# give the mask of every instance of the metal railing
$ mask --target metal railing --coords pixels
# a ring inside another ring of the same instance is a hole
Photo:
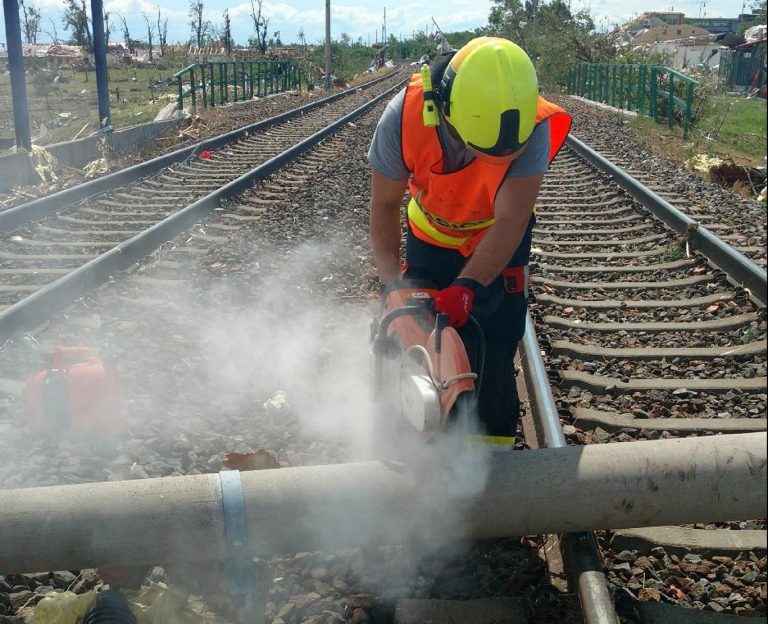
[[[694,89],[698,82],[670,68],[658,65],[619,64],[614,63],[583,63],[570,70],[567,93],[577,95],[622,109],[635,111],[652,117],[658,122],[666,118],[668,126],[672,127],[676,123],[682,124],[684,136],[687,137],[693,116]]]
[[[178,90],[177,101],[179,110],[183,110],[185,97],[189,96],[193,110],[200,103],[203,108],[246,100],[271,94],[301,88],[299,68],[291,61],[228,61],[226,62],[211,62],[191,65],[174,74]]]

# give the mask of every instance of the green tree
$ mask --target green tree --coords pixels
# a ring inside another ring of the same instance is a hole
[[[569,70],[579,62],[603,62],[615,57],[615,49],[608,37],[595,31],[595,24],[588,10],[581,10],[572,14],[569,4],[561,0],[552,0],[545,4],[522,3],[518,0],[494,0],[488,20],[488,30],[490,34],[507,38],[521,46],[529,55],[536,66],[540,82],[552,86],[566,84]]]
[[[756,3],[751,5],[752,12],[757,15],[757,19],[755,21],[756,24],[766,24],[766,0],[758,0]]]
[[[93,40],[86,8],[86,0],[81,0],[80,4],[76,0],[64,0],[64,13],[62,19],[64,30],[71,31],[70,44],[75,45],[82,46],[87,52],[91,52],[93,48]]]

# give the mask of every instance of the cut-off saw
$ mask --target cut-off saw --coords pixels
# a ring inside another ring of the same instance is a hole
[[[429,441],[444,430],[472,433],[476,427],[476,399],[482,380],[485,344],[482,330],[476,319],[471,316],[460,337],[458,330],[449,325],[447,315],[433,312],[433,300],[438,290],[432,283],[402,279],[384,291],[380,316],[371,323],[371,338],[374,400],[381,414],[398,415],[417,430],[425,441]],[[463,337],[471,347],[471,353],[467,350]]]

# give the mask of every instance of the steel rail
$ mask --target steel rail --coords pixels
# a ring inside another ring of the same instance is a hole
[[[0,312],[0,340],[6,340],[16,333],[31,330],[49,318],[55,312],[69,305],[76,299],[109,280],[114,273],[126,269],[143,257],[197,222],[204,216],[219,206],[223,200],[241,193],[295,159],[341,128],[364,114],[398,88],[397,84],[340,119],[255,168],[166,218],[140,233],[112,248],[61,278],[53,282]]]
[[[559,536],[568,574],[576,585],[584,619],[587,624],[618,624],[619,619],[610,596],[595,537],[593,532],[578,532]],[[529,311],[526,316],[526,326],[524,335],[519,345],[526,386],[532,409],[532,417],[540,447],[548,448],[563,448],[568,445],[561,426],[555,401],[551,389],[532,318]]]
[[[197,143],[80,184],[8,209],[0,213],[0,232],[11,233],[29,222],[49,215],[82,200],[116,189],[178,163],[182,163],[199,151],[215,150],[244,138],[249,135],[294,118],[343,98],[361,89],[367,89],[393,76],[389,74],[358,87],[351,88],[261,121]]]
[[[687,237],[689,244],[700,251],[761,303],[765,305],[768,300],[768,282],[766,270],[760,268],[757,264],[722,240],[621,169],[593,150],[573,135],[569,135],[566,144],[576,153],[599,170],[611,176],[615,182],[665,224],[676,232]]]

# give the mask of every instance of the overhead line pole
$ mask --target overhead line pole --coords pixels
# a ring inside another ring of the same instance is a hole
[[[31,135],[23,56],[18,0],[3,0],[4,16],[13,107],[14,125],[17,149],[31,149]]]
[[[103,17],[103,0],[91,0],[91,4],[93,32],[93,48],[97,88],[97,95],[99,119],[99,128],[103,130],[111,128],[111,120],[106,53],[106,42]]]
[[[330,10],[330,0],[326,0],[325,5],[325,72],[324,89],[331,89],[331,43]]]

